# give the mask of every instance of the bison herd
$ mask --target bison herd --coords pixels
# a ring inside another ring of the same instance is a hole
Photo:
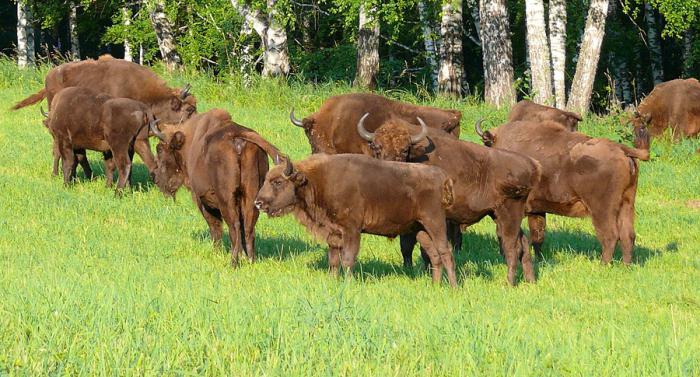
[[[635,137],[635,148],[576,132],[581,115],[523,101],[514,106],[506,124],[484,131],[481,120],[474,126],[484,145],[459,140],[461,112],[414,105],[371,94],[348,94],[328,98],[318,111],[300,120],[291,111],[290,122],[304,130],[313,154],[305,160],[294,162],[254,131],[234,122],[228,112],[217,108],[199,114],[190,87],[172,89],[149,68],[107,56],[99,59],[67,63],[51,69],[46,78],[44,89],[13,106],[18,109],[47,99],[48,111],[43,122],[53,137],[54,176],[60,160],[65,184],[71,183],[79,164],[88,177],[92,175],[85,151],[89,149],[104,153],[107,186],[112,186],[114,167],[118,172],[117,190],[128,186],[133,153],[140,155],[157,187],[170,197],[183,185],[191,191],[194,203],[207,222],[213,242],[220,245],[225,221],[231,238],[231,264],[236,265],[242,250],[250,261],[255,260],[254,228],[261,210],[274,217],[290,213],[317,238],[327,243],[329,270],[336,275],[341,265],[350,275],[358,253],[362,233],[399,238],[405,267],[412,267],[412,253],[416,242],[435,282],[441,281],[443,267],[452,286],[457,283],[453,253],[461,251],[462,230],[488,216],[495,222],[500,251],[507,264],[507,281],[515,285],[519,263],[526,281],[536,281],[529,250],[531,242],[536,255],[540,256],[548,213],[572,217],[591,217],[602,251],[602,263],[609,263],[619,240],[625,265],[631,263],[635,239],[634,220],[639,161],[649,159],[650,134],[657,135],[668,125],[688,136],[699,132],[698,110],[663,104],[668,97],[700,98],[700,84],[695,80],[676,80],[657,86],[632,119]],[[156,157],[150,149],[149,136],[158,138]],[[521,222],[527,216],[530,238],[521,230]],[[270,170],[268,156],[276,163]]]

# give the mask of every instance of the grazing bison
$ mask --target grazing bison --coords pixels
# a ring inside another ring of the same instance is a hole
[[[290,115],[290,119],[293,124],[303,128],[309,141],[313,153],[326,153],[330,154],[347,153],[353,153],[368,154],[366,143],[356,134],[355,127],[361,115],[368,112],[373,114],[373,119],[367,122],[365,126],[369,131],[373,131],[390,118],[399,118],[411,123],[415,122],[416,117],[421,117],[431,126],[452,134],[455,138],[459,137],[461,114],[458,110],[448,110],[410,104],[393,100],[373,94],[356,93],[331,97],[325,101],[317,112],[301,120],[295,119],[293,111]]]
[[[681,136],[692,137],[700,134],[700,82],[692,77],[691,79],[677,79],[659,84],[653,90],[642,102],[635,113],[632,120],[635,129],[649,125],[651,135],[656,136],[662,134],[666,128],[671,127],[677,137]]]
[[[487,146],[520,153],[538,160],[542,167],[542,178],[530,194],[527,204],[528,221],[533,246],[537,255],[541,257],[541,246],[544,240],[546,213],[572,217],[592,217],[597,237],[602,245],[602,262],[607,264],[611,261],[617,240],[621,243],[624,264],[631,263],[635,238],[634,225],[634,207],[639,169],[636,159],[645,160],[649,159],[649,152],[619,144],[606,139],[595,138],[576,132],[570,132],[560,124],[553,122],[511,122],[494,129],[483,132],[478,121],[475,128]]]
[[[361,233],[365,233],[392,237],[409,232],[417,232],[417,239],[426,250],[432,265],[434,282],[440,282],[443,266],[447,271],[448,279],[452,287],[456,285],[454,262],[445,234],[445,210],[452,202],[452,182],[442,170],[430,167],[378,161],[366,156],[349,154],[330,155],[316,154],[294,165],[289,160],[269,172],[256,200],[256,206],[271,216],[280,216],[291,212],[312,234],[328,243],[328,256],[330,271],[337,275],[340,260],[350,275],[359,250]]]
[[[578,123],[582,118],[579,114],[562,110],[556,108],[538,104],[528,100],[522,100],[513,106],[508,117],[508,122],[521,121],[531,121],[535,122],[552,121],[557,122],[561,124],[570,131],[577,131]]]
[[[55,96],[53,109],[49,112],[46,123],[54,139],[54,144],[58,149],[63,162],[63,171],[64,183],[68,184],[75,175],[75,169],[78,162],[75,150],[84,154],[86,149],[104,152],[107,185],[111,187],[115,163],[119,173],[117,188],[121,189],[126,186],[131,168],[131,158],[134,150],[144,159],[151,153],[148,141],[149,130],[148,123],[156,121],[149,107],[141,102],[126,98],[117,98],[82,87],[70,87],[61,91]]]
[[[220,245],[222,237],[222,218],[228,226],[231,243],[231,265],[236,266],[238,262],[238,255],[243,245],[240,235],[244,236],[246,254],[251,262],[255,260],[254,228],[258,218],[258,211],[255,207],[254,200],[268,170],[267,154],[278,161],[280,153],[277,149],[252,130],[234,123],[226,110],[214,109],[202,114],[195,115],[179,127],[166,127],[162,132],[155,128],[151,129],[161,141],[157,147],[158,166],[155,172],[155,183],[164,194],[173,196],[183,183],[191,192],[193,200],[209,226],[211,237],[215,244]]]
[[[72,87],[84,87],[116,97],[130,98],[142,102],[148,106],[150,111],[161,121],[167,123],[179,123],[191,116],[196,110],[196,99],[189,92],[189,85],[182,89],[176,89],[168,87],[165,82],[152,71],[146,67],[120,59],[115,59],[110,56],[104,56],[97,60],[88,60],[66,63],[51,69],[45,79],[45,88],[14,105],[12,109],[16,110],[37,103],[46,98],[50,112],[53,107],[53,99],[63,88]],[[54,176],[58,174],[59,155],[55,145],[53,170]],[[144,158],[144,162],[151,170],[153,166],[153,156],[150,151]],[[82,165],[87,176],[91,176],[90,167],[86,159]]]
[[[410,136],[417,133],[417,127],[400,120],[395,120],[385,123],[373,133],[366,130],[362,122],[368,117],[366,113],[357,124],[358,131],[368,142],[375,158],[392,161],[420,162],[443,169],[454,182],[454,204],[446,210],[447,219],[454,223],[466,226],[476,223],[486,216],[492,217],[496,224],[501,250],[505,257],[508,267],[508,282],[514,286],[518,260],[520,260],[526,280],[531,281],[535,280],[527,239],[521,231],[520,224],[525,215],[525,206],[529,192],[538,183],[540,176],[539,164],[531,158],[507,151],[488,148],[469,142],[457,140],[446,135],[428,136],[417,142],[412,141]],[[410,264],[415,240],[412,235],[408,235],[400,242],[405,264]],[[419,123],[424,124],[423,120],[418,118]]]

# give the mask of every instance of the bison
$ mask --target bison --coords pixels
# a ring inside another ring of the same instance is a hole
[[[53,109],[49,112],[46,122],[63,161],[63,171],[64,183],[68,184],[74,176],[77,163],[76,151],[84,153],[86,149],[104,152],[107,185],[111,187],[115,163],[119,174],[117,188],[121,189],[126,186],[131,169],[131,159],[134,150],[144,159],[151,153],[148,141],[149,129],[148,124],[156,121],[149,107],[141,102],[126,98],[117,98],[82,87],[70,87],[61,91],[55,96]]]
[[[279,162],[281,152],[254,131],[233,122],[228,112],[220,109],[214,109],[202,114],[195,115],[184,123],[181,127],[165,126],[162,131],[156,128],[151,130],[161,141],[157,146],[157,166],[154,179],[157,186],[166,195],[173,196],[183,184],[191,191],[193,200],[209,226],[211,238],[215,244],[220,245],[222,237],[222,219],[228,225],[231,244],[231,266],[237,266],[239,253],[243,245],[250,261],[255,261],[254,229],[259,214],[254,204],[255,197],[268,170],[267,154]],[[242,234],[245,244],[241,239]]]
[[[416,127],[399,119],[394,119],[385,123],[373,133],[365,129],[364,121],[369,115],[365,114],[357,124],[357,130],[368,142],[375,158],[390,161],[418,162],[442,168],[454,182],[454,204],[446,210],[447,219],[454,223],[466,226],[476,223],[486,216],[490,216],[496,223],[499,242],[508,266],[508,282],[514,286],[518,262],[520,260],[526,280],[532,282],[535,278],[529,250],[528,240],[521,231],[520,224],[525,215],[525,207],[528,195],[540,179],[540,166],[535,160],[513,152],[489,148],[469,142],[457,140],[445,134],[428,136],[416,142],[409,136],[417,133]],[[415,242],[413,235],[407,235],[400,241],[405,264],[410,263]],[[425,123],[421,118],[416,119],[425,128]]]
[[[648,160],[650,152],[619,144],[603,138],[593,138],[578,132],[571,132],[562,125],[554,122],[528,122],[520,121],[507,123],[491,130],[481,131],[480,122],[476,122],[476,130],[486,145],[497,149],[513,151],[536,159],[542,165],[542,178],[530,193],[526,208],[531,240],[537,256],[541,258],[541,246],[543,242],[547,213],[571,217],[591,217],[596,231],[596,235],[602,246],[602,264],[610,263],[617,241],[621,244],[624,264],[631,263],[635,238],[634,223],[634,209],[639,169],[637,160]]]
[[[293,110],[290,114],[290,119],[293,124],[304,129],[313,153],[325,153],[329,154],[348,153],[368,154],[366,143],[355,133],[355,127],[361,115],[368,112],[374,114],[373,119],[367,122],[365,126],[369,131],[373,131],[390,118],[400,118],[413,123],[418,115],[431,126],[452,134],[455,138],[459,137],[461,114],[458,110],[439,109],[434,107],[420,106],[392,100],[378,95],[362,93],[355,93],[331,97],[324,102],[317,112],[301,120],[295,119]]]
[[[570,131],[577,131],[578,127],[578,122],[582,121],[582,117],[579,114],[562,110],[556,108],[538,104],[528,100],[522,100],[512,107],[508,117],[508,122],[523,121],[531,121],[536,122],[553,121],[561,124]]]
[[[196,98],[189,93],[189,85],[182,89],[171,88],[151,70],[138,64],[119,59],[115,59],[108,55],[96,60],[88,60],[66,63],[51,69],[45,79],[45,87],[38,92],[19,102],[11,108],[15,110],[37,103],[46,98],[50,112],[53,107],[53,99],[63,88],[72,87],[84,87],[116,97],[130,98],[145,103],[153,114],[164,123],[179,123],[191,116],[196,110]],[[58,149],[54,145],[54,157],[53,174],[58,175],[59,154]],[[153,156],[150,150],[144,157],[144,162],[150,169],[154,168]],[[91,176],[91,170],[86,158],[82,165],[87,176]]]
[[[350,275],[359,250],[361,233],[373,234],[391,237],[409,232],[417,232],[417,239],[426,250],[432,265],[434,282],[440,282],[443,266],[447,271],[448,280],[452,286],[457,285],[453,257],[445,235],[445,211],[452,203],[452,182],[444,172],[437,168],[400,163],[379,161],[363,155],[347,154],[330,155],[316,154],[294,165],[289,161],[270,170],[256,200],[256,206],[271,216],[280,216],[291,212],[312,234],[328,244],[328,260],[331,273],[337,274],[340,261]]]
[[[677,79],[662,83],[656,86],[648,96],[641,103],[632,118],[632,123],[635,129],[649,125],[650,133],[654,136],[662,134],[666,128],[671,127],[676,137],[681,136],[692,137],[700,133],[700,82],[692,77],[691,79]]]

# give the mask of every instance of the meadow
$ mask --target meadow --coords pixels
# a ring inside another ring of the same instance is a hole
[[[487,219],[467,230],[457,261],[459,288],[433,284],[414,253],[415,270],[402,269],[398,241],[364,235],[353,281],[328,276],[325,246],[314,241],[293,218],[261,218],[256,229],[258,262],[230,269],[228,252],[212,247],[206,225],[184,188],[174,200],[166,199],[148,179],[146,168],[136,159],[133,190],[120,197],[105,186],[100,154],[88,154],[97,177],[64,188],[61,178],[51,176],[51,137],[42,125],[38,105],[11,113],[10,105],[41,88],[46,69],[21,71],[5,60],[0,62],[0,375],[196,375],[269,376],[326,375],[340,376],[577,375],[585,376],[700,375],[700,158],[698,141],[686,140],[674,145],[668,138],[653,143],[653,160],[641,163],[636,213],[637,243],[633,266],[621,265],[619,249],[611,266],[600,266],[600,248],[589,220],[549,216],[543,259],[536,264],[538,283],[507,286],[505,265],[498,252],[494,224]],[[299,116],[313,112],[327,96],[352,91],[342,83],[318,85],[259,81],[246,89],[235,79],[216,82],[200,74],[165,75],[174,87],[190,81],[202,112],[215,107],[226,108],[237,122],[253,128],[296,160],[311,152],[302,130],[289,124],[288,111],[293,106]],[[463,113],[462,138],[475,141],[473,122],[485,115],[497,125],[507,114],[470,100],[454,101],[407,92],[391,91],[383,93],[402,100],[460,109]],[[618,139],[626,132],[616,117],[590,117],[579,127],[587,134]]]

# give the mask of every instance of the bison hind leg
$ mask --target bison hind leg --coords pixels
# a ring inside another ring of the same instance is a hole
[[[535,254],[538,259],[542,259],[542,254],[541,250],[545,237],[546,220],[546,216],[543,212],[542,214],[532,214],[528,215],[528,225],[530,232],[530,241],[532,244]]]

